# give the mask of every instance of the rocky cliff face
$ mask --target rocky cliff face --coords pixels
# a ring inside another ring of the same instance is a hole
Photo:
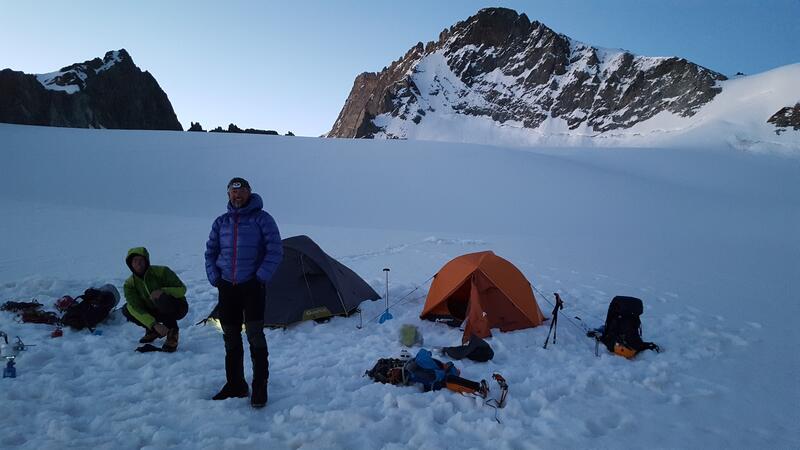
[[[776,134],[779,134],[789,128],[796,130],[800,130],[800,102],[799,102],[793,106],[788,106],[783,108],[770,117],[767,122],[776,126]]]
[[[69,66],[48,74],[31,75],[7,69],[0,71],[0,122],[20,124],[86,128],[167,130],[183,130],[168,98],[151,74],[138,68],[128,53],[123,49],[106,53],[103,59],[98,58]]]
[[[379,73],[363,73],[357,76],[350,94],[328,137],[366,138],[377,137],[404,138],[409,130],[432,115],[463,115],[489,118],[496,123],[535,129],[552,119],[562,119],[567,129],[596,133],[632,126],[665,110],[681,116],[690,116],[722,90],[715,84],[726,77],[678,57],[641,57],[622,50],[600,49],[575,41],[509,9],[488,8],[442,32],[437,42],[419,43]]]

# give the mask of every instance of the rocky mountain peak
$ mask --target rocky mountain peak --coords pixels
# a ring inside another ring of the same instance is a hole
[[[451,33],[460,37],[452,43],[459,48],[466,45],[487,46],[499,46],[511,39],[530,34],[531,22],[525,14],[519,14],[513,10],[505,8],[486,8],[480,10],[477,14],[464,21],[457,23],[452,29]]]
[[[51,73],[31,75],[6,69],[0,72],[0,91],[3,95],[0,99],[0,122],[23,124],[91,128],[182,130],[169,100],[152,75],[139,69],[128,52],[124,49],[106,52],[104,56],[67,66]]]
[[[681,58],[642,57],[623,50],[598,48],[571,39],[526,16],[505,8],[487,8],[441,32],[438,41],[415,45],[401,58],[377,73],[363,73],[357,77],[348,99],[328,136],[405,138],[417,125],[433,117],[473,116],[487,118],[497,124],[534,129],[555,120],[571,130],[581,129],[588,133],[600,133],[619,128],[628,128],[663,111],[689,117],[721,91],[716,82],[726,77]]]

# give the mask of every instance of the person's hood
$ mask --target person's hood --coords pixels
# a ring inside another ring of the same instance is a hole
[[[263,200],[259,195],[255,193],[251,193],[249,200],[247,204],[241,208],[234,208],[229,200],[227,208],[229,212],[237,212],[241,214],[244,214],[257,211],[263,209]]]
[[[146,266],[145,273],[150,266],[149,251],[144,247],[136,247],[130,249],[127,254],[126,259],[126,264],[133,274],[133,270],[131,266],[131,261],[134,256],[143,256],[146,261]]]

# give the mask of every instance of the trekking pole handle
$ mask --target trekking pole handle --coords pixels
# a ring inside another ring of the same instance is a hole
[[[556,301],[556,308],[561,309],[563,309],[563,302],[559,294],[558,293],[554,293],[554,294]]]

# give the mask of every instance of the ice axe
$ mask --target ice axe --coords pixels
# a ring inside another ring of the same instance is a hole
[[[385,312],[381,315],[379,319],[379,323],[384,323],[385,321],[393,319],[392,315],[389,311],[389,274],[390,268],[384,268],[383,270],[386,274],[386,292],[385,296],[386,302],[386,307]]]

